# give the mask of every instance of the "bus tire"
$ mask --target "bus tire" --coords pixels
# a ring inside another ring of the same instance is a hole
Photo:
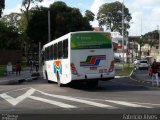
[[[62,82],[61,84],[59,73],[57,71],[57,83],[59,87],[63,87]]]
[[[48,83],[52,83],[50,82],[52,81],[48,80],[48,75],[46,71],[45,73],[46,79]]]

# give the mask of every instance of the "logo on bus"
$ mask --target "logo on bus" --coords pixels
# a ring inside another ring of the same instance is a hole
[[[54,73],[57,73],[57,70],[61,75],[62,73],[62,65],[60,60],[56,60],[58,61],[54,61]]]
[[[101,60],[106,60],[106,55],[95,55],[93,56],[88,56],[86,60],[87,61],[84,61],[80,62],[80,66],[98,66]]]

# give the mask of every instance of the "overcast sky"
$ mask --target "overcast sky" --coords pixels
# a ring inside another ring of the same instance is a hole
[[[160,0],[124,0],[124,2],[125,6],[130,9],[129,10],[132,16],[131,24],[131,28],[129,30],[129,35],[142,35],[150,31],[157,29],[157,26],[160,25]],[[82,14],[84,14],[85,10],[90,10],[96,15],[100,6],[105,3],[108,3],[118,1],[122,2],[123,0],[58,0],[60,1],[64,1],[68,6],[75,7],[79,8]],[[6,4],[5,2],[6,8],[5,6],[4,14],[8,14],[12,12],[20,12],[20,11],[22,0],[5,0]],[[56,0],[44,0],[40,5],[46,6],[47,7],[55,1],[58,1]],[[93,27],[97,27],[98,25],[98,23],[95,19],[95,21],[91,23]]]

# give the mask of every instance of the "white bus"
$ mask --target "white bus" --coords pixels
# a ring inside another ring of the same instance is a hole
[[[112,45],[111,37],[110,33],[104,32],[83,31],[79,32],[72,32],[65,35],[44,45],[42,50],[43,54],[43,77],[49,81],[47,82],[57,82],[60,87],[64,84],[70,83],[72,81],[79,81],[81,80],[86,81],[87,85],[92,86],[97,86],[98,82],[98,80],[108,80],[113,79],[115,75],[114,60],[114,55]]]

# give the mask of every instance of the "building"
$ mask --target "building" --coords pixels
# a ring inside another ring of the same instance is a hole
[[[138,41],[139,41],[141,36],[129,36],[128,39],[128,52],[130,55],[130,60],[133,64],[134,59],[138,58],[139,56],[140,47],[138,43]]]
[[[114,50],[114,54],[116,58],[121,58],[119,59],[123,60],[123,54],[124,56],[124,61],[127,62],[127,52],[128,46],[127,48],[128,42],[128,37],[125,37],[124,40],[124,50],[123,52],[122,45],[123,47],[122,42],[122,37],[119,32],[111,32],[112,39]]]

